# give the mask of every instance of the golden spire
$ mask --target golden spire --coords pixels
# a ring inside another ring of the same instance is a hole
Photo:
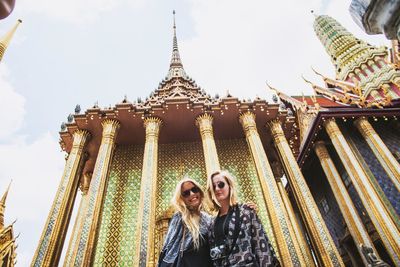
[[[11,185],[11,180],[10,182],[7,189],[4,194],[0,201],[0,230],[4,228],[4,217],[5,205],[8,193]]]
[[[8,46],[16,30],[20,23],[22,23],[22,20],[19,19],[12,29],[4,36],[1,38],[0,39],[0,61],[1,61],[4,55],[4,53]]]

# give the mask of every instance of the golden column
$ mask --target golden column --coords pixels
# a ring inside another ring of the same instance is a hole
[[[144,120],[144,125],[146,133],[146,138],[144,151],[140,193],[138,220],[136,231],[137,235],[136,244],[135,265],[140,267],[155,266],[154,253],[155,246],[154,242],[155,236],[155,213],[156,199],[157,177],[158,147],[158,140],[160,127],[162,123],[161,119],[154,117],[149,117]]]
[[[363,254],[361,250],[361,244],[371,248],[374,250],[375,255],[378,255],[371,239],[358,214],[356,209],[346,188],[327,150],[323,141],[318,141],[315,145],[314,149],[319,159],[325,174],[334,194],[336,200],[342,213],[349,231],[352,236],[354,240],[365,265],[366,266],[369,264]]]
[[[205,159],[207,175],[209,177],[215,170],[220,170],[220,166],[216,147],[213,135],[213,126],[212,128],[213,117],[207,113],[200,115],[196,118],[196,124],[200,131],[202,141],[204,157]]]
[[[94,252],[95,243],[100,223],[100,218],[108,176],[110,166],[112,161],[112,157],[115,149],[115,140],[120,124],[117,120],[111,119],[107,119],[101,122],[103,130],[102,133],[102,138],[93,173],[92,180],[90,184],[87,198],[88,198],[86,205],[84,209],[83,220],[78,243],[78,252],[73,264],[75,266],[91,266],[92,257]]]
[[[257,171],[258,176],[264,197],[272,227],[280,259],[283,266],[306,266],[305,261],[293,229],[291,225],[282,200],[271,168],[258,133],[255,120],[255,114],[250,112],[246,112],[240,115],[240,123],[242,124],[246,137],[247,142],[251,152]]]
[[[90,135],[86,130],[76,130],[73,134],[73,144],[64,169],[60,184],[58,189],[42,234],[39,243],[39,245],[34,255],[31,266],[57,266],[61,253],[68,227],[78,187],[80,173],[85,161],[84,147]]]
[[[278,187],[280,193],[292,227],[297,235],[297,239],[300,245],[300,248],[302,252],[304,258],[306,262],[306,266],[310,266],[311,267],[315,266],[315,264],[308,244],[307,243],[306,238],[301,227],[300,226],[296,217],[288,196],[283,184],[280,178],[277,178],[276,180]]]
[[[354,121],[355,126],[356,126],[375,155],[399,192],[400,192],[400,165],[389,150],[372,126],[364,116]]]
[[[353,184],[377,231],[380,236],[383,243],[392,259],[396,265],[400,265],[400,235],[399,230],[387,210],[382,200],[376,191],[373,185],[361,166],[335,121],[332,118],[324,122],[325,128]]]
[[[285,137],[279,120],[273,120],[269,125],[275,145],[280,157],[295,197],[302,214],[315,249],[323,266],[344,266],[343,262],[320,213],[308,186],[298,165],[293,155],[289,145]]]
[[[85,214],[88,201],[88,192],[92,175],[92,173],[86,173],[82,176],[81,187],[82,195],[78,211],[70,239],[63,266],[67,267],[72,266],[78,252],[79,245],[80,235],[82,229],[84,218],[84,214]]]

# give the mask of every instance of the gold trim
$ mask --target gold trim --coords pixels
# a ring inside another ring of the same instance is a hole
[[[380,163],[399,192],[400,192],[400,165],[394,157],[393,155],[384,143],[372,126],[364,116],[354,121],[354,124],[360,132]]]
[[[78,187],[79,179],[85,160],[84,147],[90,137],[90,132],[83,130],[78,130],[73,133],[73,143],[71,151],[68,157],[60,183],[43,231],[37,248],[32,261],[31,266],[56,266],[58,263],[60,258],[66,235]]]
[[[207,176],[209,176],[215,171],[220,169],[220,165],[217,151],[213,134],[213,127],[212,125],[213,121],[213,117],[206,113],[197,117],[195,121],[196,125],[199,129],[202,141],[204,157],[206,166]]]
[[[339,128],[334,119],[329,119],[324,122],[325,128],[353,184],[377,231],[380,236],[382,241],[393,261],[396,265],[400,265],[400,233],[395,223],[390,216],[382,200],[369,179],[358,160]]]
[[[314,147],[315,152],[319,159],[327,179],[331,187],[339,207],[344,218],[349,231],[353,238],[361,256],[363,253],[361,249],[361,245],[365,245],[373,249],[375,255],[378,255],[373,243],[363,223],[358,214],[356,209],[346,188],[329,154],[323,141],[318,141]],[[366,258],[362,257],[363,261],[366,266],[369,264]]]
[[[138,243],[136,247],[135,258],[135,265],[143,267],[148,266],[155,266],[155,257],[154,253],[155,247],[155,233],[156,221],[155,214],[157,181],[158,145],[158,140],[160,128],[162,124],[162,120],[156,117],[149,117],[144,120],[144,125],[146,133],[146,138],[144,151],[141,184],[141,188],[139,206],[138,221],[136,230]]]
[[[268,123],[274,142],[285,170],[296,200],[301,211],[311,239],[322,265],[327,266],[344,266],[343,262],[321,215],[308,186],[290,148],[283,131],[279,120],[274,120]]]
[[[243,127],[248,145],[257,170],[257,173],[264,197],[277,246],[277,252],[278,252],[283,266],[305,266],[305,261],[296,238],[283,202],[270,165],[258,133],[255,118],[255,114],[250,112],[245,112],[240,115],[239,120]]]

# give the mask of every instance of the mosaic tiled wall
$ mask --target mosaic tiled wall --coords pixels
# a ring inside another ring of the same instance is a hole
[[[376,183],[376,187],[380,190],[378,192],[382,197],[382,199],[386,202],[388,207],[390,208],[390,212],[395,214],[400,215],[400,194],[395,187],[382,166],[366,142],[358,131],[353,127],[349,127],[341,126],[343,131],[348,133],[349,138],[348,141],[350,145],[356,147],[355,154],[359,157],[357,158],[362,158],[361,163],[369,175],[376,179],[372,179],[372,183]],[[396,224],[400,225],[400,221],[398,219]]]
[[[323,171],[322,167],[318,164],[314,164],[312,168],[308,170],[304,173],[305,177],[308,177],[307,182],[309,186],[315,201],[323,218],[333,240],[335,244],[338,249],[340,248],[340,238],[343,238],[345,231],[345,226],[344,219],[341,212],[337,202],[330,187],[329,183]],[[323,203],[324,199],[326,200],[329,208],[326,210],[324,210]],[[319,159],[314,159],[317,161]]]
[[[229,171],[236,177],[237,181],[239,200],[244,203],[251,201],[257,204],[258,208],[258,215],[262,221],[264,227],[271,242],[274,247],[275,251],[277,251],[276,244],[273,235],[272,230],[263,196],[262,190],[257,176],[257,172],[245,139],[233,139],[231,140],[217,140],[216,143],[221,168]]]
[[[101,221],[100,231],[98,237],[95,255],[94,266],[134,266],[135,237],[136,217],[140,194],[140,181],[143,157],[143,146],[128,146],[124,147],[117,147],[111,167],[109,177]]]

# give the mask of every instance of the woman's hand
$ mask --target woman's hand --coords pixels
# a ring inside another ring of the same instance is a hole
[[[257,208],[258,208],[256,204],[253,202],[248,202],[244,204],[244,205],[248,207],[256,212],[257,212]]]

